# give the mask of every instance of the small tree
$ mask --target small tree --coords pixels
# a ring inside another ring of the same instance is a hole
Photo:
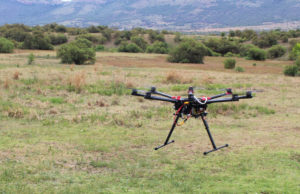
[[[296,57],[296,56],[300,56],[300,43],[299,43],[295,44],[295,45],[292,50],[293,55]]]
[[[28,59],[27,65],[28,64],[29,65],[33,64],[33,63],[35,59],[35,57],[33,53],[29,53],[31,54],[27,57]]]
[[[92,44],[89,40],[85,39],[79,39],[77,40],[72,42],[68,44],[63,45],[58,49],[57,54],[58,57],[61,58],[61,62],[64,63],[70,64],[74,63],[78,65],[86,63],[90,63],[92,64],[94,63],[96,59],[95,58],[96,54],[94,49],[92,48]]]
[[[229,58],[225,60],[224,63],[224,68],[227,69],[234,69],[236,64],[236,60],[231,58]]]
[[[183,41],[176,47],[171,51],[169,57],[168,56],[168,61],[178,63],[203,63],[204,56],[207,55],[208,52],[206,47],[201,43],[193,39],[186,39]]]
[[[136,53],[143,52],[143,51],[139,46],[134,43],[123,42],[122,44],[121,42],[121,46],[118,49],[119,52],[125,52]]]
[[[44,35],[41,31],[37,31],[32,34],[28,34],[24,42],[23,43],[22,47],[25,49],[31,49],[48,50],[53,50],[53,46],[51,44],[50,39],[49,37]]]
[[[13,42],[5,38],[1,38],[0,36],[0,53],[12,53],[14,48],[14,46]]]
[[[299,67],[296,65],[288,65],[290,66],[286,66],[284,70],[284,74],[287,76],[295,76],[299,73],[298,72]]]
[[[168,53],[168,47],[167,43],[158,41],[155,41],[152,45],[148,46],[146,50],[147,53],[157,53],[164,54]]]
[[[264,49],[255,48],[251,48],[250,50],[249,48],[248,55],[248,59],[253,60],[265,60],[266,58],[266,51],[262,50]]]
[[[298,56],[295,62],[295,63],[300,69],[300,56]]]
[[[145,51],[147,47],[147,42],[144,40],[145,39],[139,36],[134,36],[132,37],[131,38],[131,42],[136,44],[138,46]]]
[[[283,56],[286,52],[286,48],[280,45],[274,45],[276,46],[272,46],[270,49],[269,48],[267,52],[268,58],[277,58]]]
[[[66,43],[68,40],[68,39],[64,34],[60,34],[56,35],[51,34],[49,37],[52,45],[58,45]]]

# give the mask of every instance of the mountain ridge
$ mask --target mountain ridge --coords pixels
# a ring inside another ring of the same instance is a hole
[[[211,28],[238,27],[239,26],[255,26],[262,25],[266,23],[276,23],[295,22],[300,21],[300,0],[289,0],[285,1],[281,0],[151,0],[75,0],[71,1],[53,0],[7,0],[0,2],[0,24],[11,23],[23,23],[29,25],[42,25],[55,22],[69,26],[77,26],[82,27],[90,25],[107,25],[124,29],[136,27],[176,30],[195,30]]]

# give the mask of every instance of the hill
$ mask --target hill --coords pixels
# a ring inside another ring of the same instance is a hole
[[[109,0],[86,1],[80,0],[67,1],[55,0],[45,0],[41,1],[33,0],[9,0],[0,2],[0,25],[7,23],[22,23],[30,25],[40,25],[55,22],[71,26],[106,25],[122,28],[142,27],[160,29],[185,30],[195,30],[207,28],[216,28],[244,26],[255,26],[260,25],[282,23],[294,21],[299,21],[300,15],[299,9],[300,5],[299,1],[295,0],[284,1],[282,0],[240,0],[236,1],[230,0],[191,0],[187,1],[179,0],[165,0],[161,1],[155,0],[151,1],[145,0],[131,0],[133,1]]]

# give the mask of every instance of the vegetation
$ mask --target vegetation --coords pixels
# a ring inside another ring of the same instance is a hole
[[[167,54],[168,52],[168,47],[167,43],[159,41],[155,41],[153,44],[148,46],[146,50],[147,53],[154,53]]]
[[[168,56],[168,61],[178,63],[203,63],[204,56],[208,54],[208,51],[206,47],[202,44],[193,39],[185,39],[185,40],[181,42],[178,46],[171,51],[169,57]]]
[[[35,59],[35,57],[33,53],[30,53],[30,54],[27,59],[28,62],[27,63],[28,65],[32,65]]]
[[[238,67],[235,68],[235,71],[238,72],[244,72],[245,71],[243,67],[238,66]]]
[[[22,48],[26,49],[30,49],[47,50],[53,50],[53,46],[51,45],[51,41],[49,37],[45,35],[41,32],[40,31],[36,31],[32,34],[27,34],[22,46]]]
[[[14,45],[13,42],[5,38],[1,38],[0,36],[0,53],[12,53],[14,49]]]
[[[58,45],[63,44],[68,42],[68,37],[67,39],[66,35],[62,34],[58,34],[58,35],[51,34],[49,37],[52,45]]]
[[[57,57],[61,58],[61,62],[64,63],[70,64],[74,63],[78,65],[82,64],[87,63],[93,64],[95,61],[95,50],[90,47],[92,47],[92,43],[89,40],[85,39],[77,39],[77,40],[67,44],[63,45],[58,49],[57,53]]]
[[[299,163],[300,159],[299,134],[299,110],[300,102],[299,77],[284,77],[283,72],[285,65],[292,65],[294,61],[265,60],[258,62],[256,67],[251,65],[256,62],[235,56],[236,65],[244,68],[247,73],[239,73],[235,71],[224,72],[223,57],[205,57],[205,65],[166,63],[167,55],[159,55],[139,53],[98,53],[95,65],[61,65],[59,59],[55,58],[55,51],[22,50],[11,54],[1,54],[0,71],[0,157],[1,161],[0,172],[0,191],[4,193],[298,193],[300,174]],[[192,85],[206,88],[195,88],[195,94],[199,97],[219,94],[223,88],[232,88],[235,93],[254,88],[265,92],[258,92],[253,99],[237,102],[208,105],[208,119],[217,145],[229,143],[230,147],[204,157],[202,152],[212,148],[201,119],[190,119],[183,126],[176,128],[172,137],[177,143],[157,152],[151,150],[164,141],[172,122],[174,111],[171,104],[150,101],[137,97],[130,97],[131,87],[146,90],[154,84],[161,91],[175,96],[180,95],[185,97],[188,87]],[[33,66],[25,65],[31,52],[35,57]],[[113,34],[111,42],[102,46],[115,48]],[[99,45],[88,42],[89,49]],[[75,37],[71,37],[68,42],[72,43]],[[166,44],[171,39],[169,34]]]
[[[258,48],[252,48],[250,49],[249,49],[247,53],[248,53],[247,55],[248,59],[255,60],[257,60],[261,61],[266,60],[267,52],[265,50]]]
[[[224,68],[227,69],[234,69],[236,64],[236,60],[231,58],[229,58],[225,60],[224,63]]]
[[[268,58],[272,58],[270,59],[281,57],[286,53],[286,48],[280,45],[274,45],[276,46],[272,46],[269,50],[268,48],[267,54]]]
[[[284,74],[288,76],[296,76],[298,74],[299,68],[297,65],[288,65],[290,66],[286,66],[284,70]]]
[[[136,53],[143,52],[143,51],[137,44],[133,43],[123,42],[119,48],[118,49],[119,52],[125,52]]]

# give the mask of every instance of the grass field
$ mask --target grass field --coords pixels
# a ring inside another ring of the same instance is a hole
[[[7,193],[300,193],[300,79],[282,76],[283,67],[292,62],[274,61],[257,62],[256,66],[251,65],[256,62],[237,58],[237,65],[245,69],[245,73],[238,73],[233,70],[223,70],[223,57],[205,57],[205,64],[173,64],[166,62],[166,55],[145,54],[97,53],[96,65],[84,66],[64,65],[60,64],[53,51],[34,51],[36,58],[33,65],[27,65],[27,57],[32,51],[23,50],[10,54],[0,54],[0,193]],[[203,152],[211,148],[208,137],[200,120],[191,119],[184,125],[175,129],[174,135],[175,143],[156,152],[152,149],[163,142],[172,124],[172,106],[168,103],[147,101],[141,98],[130,96],[130,88],[136,87],[142,89],[155,86],[162,91],[177,95],[185,95],[187,89],[190,85],[205,89],[196,91],[199,96],[220,93],[219,89],[230,87],[235,91],[240,92],[250,89],[264,91],[255,94],[255,98],[232,103],[213,105],[208,108],[208,120],[217,145],[228,143],[230,147],[203,157]]]

